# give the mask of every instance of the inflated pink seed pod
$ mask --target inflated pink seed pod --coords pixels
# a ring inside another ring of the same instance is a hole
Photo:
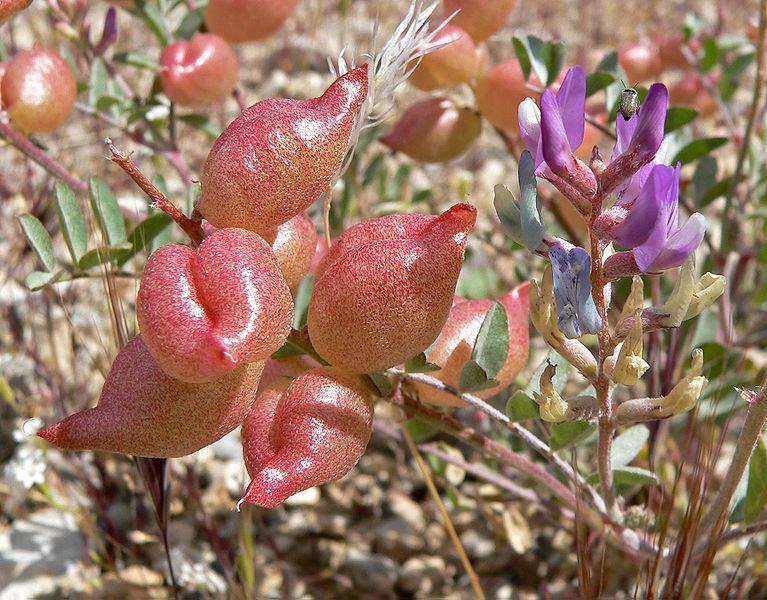
[[[448,24],[438,32],[432,42],[433,45],[448,44],[443,47],[432,51],[425,55],[409,78],[410,83],[419,89],[426,91],[472,82],[480,73],[484,67],[487,60],[487,51],[484,45],[478,46],[467,33],[458,27]]]
[[[54,51],[42,48],[38,48],[15,54],[7,64],[1,90],[2,106],[7,112],[14,127],[24,133],[50,133],[63,124],[73,109],[77,92],[75,78],[68,64]]]
[[[311,342],[319,354],[332,365],[356,373],[369,373],[393,367],[424,350],[436,339],[449,313],[468,237],[476,218],[476,208],[467,204],[457,204],[439,216],[393,215],[364,222],[342,234],[317,268],[314,290],[308,313],[308,329]]]
[[[241,501],[272,509],[297,492],[341,478],[354,467],[364,452],[372,433],[373,405],[371,394],[360,379],[336,369],[325,367],[306,372],[297,378],[280,394],[282,385],[278,384],[261,393],[243,425],[242,435],[245,464],[252,479]]]
[[[485,72],[478,81],[475,91],[478,110],[491,124],[507,133],[515,135],[518,131],[518,120],[517,107],[525,98],[530,97],[537,98],[536,94],[528,90],[523,71],[517,60],[513,59],[498,64]],[[535,77],[531,75],[531,84],[535,85],[539,83]]]
[[[205,16],[205,20],[208,30],[222,37],[231,43],[239,43],[264,39],[275,33],[294,10],[297,4],[297,0],[210,0],[207,5]]]
[[[318,236],[313,222],[305,213],[301,213],[278,227],[272,247],[283,275],[290,289],[293,293],[311,268],[317,246]]]
[[[485,40],[503,27],[515,4],[515,0],[443,0],[444,14],[449,15],[458,10],[451,23],[464,29],[478,42]]]
[[[659,49],[654,43],[630,43],[621,47],[618,52],[618,61],[620,65],[625,71],[630,83],[626,85],[634,85],[640,82],[650,82],[654,81],[659,77],[663,67]]]
[[[380,138],[381,142],[394,150],[399,151],[418,161],[427,162],[444,162],[457,158],[468,150],[481,133],[481,117],[472,109],[457,107],[451,100],[443,98],[431,98],[409,107],[395,125],[392,131]]]
[[[494,301],[486,299],[467,300],[456,297],[447,320],[439,336],[428,352],[428,361],[443,367],[439,370],[428,374],[458,389],[460,385],[460,376],[462,368],[470,358],[482,323]],[[499,386],[473,393],[483,398],[489,398],[511,385],[518,374],[526,364],[529,350],[529,302],[528,293],[529,283],[526,282],[514,288],[499,300],[506,310],[508,324],[509,346],[507,359],[495,378],[499,381]],[[465,404],[455,396],[424,384],[415,383],[419,399],[434,404],[449,406],[461,406]]]
[[[293,306],[291,295],[272,250],[258,235],[242,229],[225,228],[217,230],[205,239],[197,250],[178,244],[164,246],[151,255],[143,272],[137,300],[137,320],[145,341],[158,363],[171,377],[192,382],[210,381],[247,362],[266,359],[283,345],[291,329]]]
[[[306,209],[325,191],[340,168],[348,147],[351,132],[359,109],[367,94],[368,84],[368,68],[364,65],[338,78],[321,97],[306,100],[270,99],[259,102],[247,109],[233,121],[216,141],[205,162],[201,178],[202,193],[198,209],[214,227],[241,227],[264,235]]]
[[[31,4],[32,0],[0,0],[0,22],[1,24],[26,8]]]
[[[211,383],[197,384],[182,382],[166,375],[153,358],[142,338],[138,334],[118,354],[103,387],[98,405],[72,415],[38,433],[40,437],[64,449],[77,450],[101,450],[141,456],[170,458],[190,454],[216,441],[242,423],[253,404],[264,362],[253,362],[228,373]]]
[[[196,33],[190,40],[179,40],[163,49],[160,59],[161,68],[160,78],[164,93],[174,102],[184,105],[193,105],[222,102],[234,91],[238,76],[238,63],[236,55],[227,42],[217,35]]]
[[[258,394],[272,386],[276,382],[283,380],[290,381],[308,370],[322,366],[315,360],[307,355],[296,355],[294,356],[288,356],[277,359],[268,359],[264,367],[259,386]]]

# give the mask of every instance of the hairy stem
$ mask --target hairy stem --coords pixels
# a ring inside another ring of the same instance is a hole
[[[111,153],[110,160],[118,164],[149,197],[153,204],[158,208],[170,216],[191,239],[196,244],[200,244],[205,237],[200,223],[184,215],[142,172],[130,156],[122,153],[115,146],[108,137],[105,141]]]

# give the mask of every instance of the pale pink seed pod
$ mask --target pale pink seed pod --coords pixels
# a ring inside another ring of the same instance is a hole
[[[32,0],[0,0],[0,24],[8,20],[18,13],[24,10],[31,4]]]
[[[197,250],[177,244],[162,247],[151,255],[143,272],[137,300],[137,320],[145,341],[158,363],[171,377],[192,382],[210,381],[245,363],[266,359],[283,345],[291,329],[293,306],[291,295],[271,248],[256,234],[242,229],[226,228],[217,230],[205,239]]]
[[[282,382],[261,393],[243,425],[242,435],[245,464],[252,479],[242,500],[262,507],[273,508],[297,492],[341,478],[354,467],[366,449],[372,432],[373,408],[371,393],[359,378],[333,368],[323,367],[303,373],[285,388]]]
[[[189,40],[179,40],[163,49],[160,59],[161,70],[160,78],[164,93],[174,102],[183,105],[194,105],[223,102],[233,91],[238,80],[238,63],[236,55],[227,42],[213,34],[203,34],[197,33]]]
[[[367,94],[368,76],[364,65],[338,78],[321,97],[306,100],[270,99],[259,102],[249,108],[233,121],[216,141],[205,162],[201,178],[202,194],[198,208],[204,217],[215,227],[242,227],[266,236],[278,226],[306,209],[325,191],[342,164],[357,113]]]
[[[314,291],[308,310],[308,330],[312,344],[319,354],[332,365],[356,373],[369,373],[393,367],[424,350],[436,339],[449,313],[468,237],[476,218],[476,208],[467,204],[457,204],[440,216],[414,215],[396,215],[370,220],[350,229],[340,236],[317,268]]]
[[[449,15],[460,9],[460,11],[453,19],[451,23],[464,29],[478,42],[484,41],[503,27],[515,4],[515,0],[443,0],[444,14]]]
[[[305,213],[301,213],[279,226],[272,247],[283,275],[290,289],[294,292],[310,269],[314,258],[318,240],[317,232],[313,222]]]
[[[485,72],[480,78],[475,89],[477,107],[481,114],[494,126],[509,134],[516,134],[519,130],[517,108],[526,97],[538,98],[536,94],[528,90],[523,71],[517,60],[513,59],[498,64]],[[532,84],[539,84],[534,75],[531,79]]]
[[[662,71],[663,67],[659,49],[655,44],[647,43],[629,43],[620,48],[618,54],[618,61],[620,65],[624,70],[629,81],[626,85],[634,85],[640,82],[653,82],[659,77]]]
[[[433,41],[433,45],[448,44],[443,47],[432,51],[425,55],[409,78],[410,83],[420,90],[428,91],[453,86],[474,81],[484,68],[487,60],[487,50],[483,44],[478,46],[467,33],[458,27],[448,24],[438,32]]]
[[[481,119],[477,113],[471,109],[458,107],[451,100],[437,97],[420,102],[409,107],[395,125],[392,131],[380,138],[381,142],[392,149],[402,152],[412,158],[422,162],[445,162],[459,157],[469,149],[481,133]]]
[[[2,106],[7,112],[14,127],[24,133],[49,133],[61,126],[72,112],[77,92],[75,78],[68,64],[54,51],[41,48],[17,53],[8,61],[1,88]]]
[[[138,334],[118,354],[103,387],[98,405],[76,413],[39,432],[39,436],[51,443],[68,450],[100,450],[141,456],[170,458],[190,454],[216,441],[239,425],[245,418],[254,402],[260,375],[264,365],[263,361],[252,362],[224,375],[216,381],[200,384],[182,382],[166,375],[153,358],[142,338]]]
[[[487,299],[468,300],[456,297],[447,320],[439,336],[429,351],[427,360],[443,367],[439,370],[428,374],[457,389],[460,389],[460,375],[463,367],[470,358],[481,326],[494,301]],[[529,302],[528,293],[529,283],[526,282],[514,288],[499,300],[506,310],[508,325],[509,345],[507,359],[495,378],[499,381],[499,385],[473,394],[483,398],[488,398],[509,387],[527,362],[529,350]],[[466,404],[454,395],[425,384],[415,383],[419,399],[434,404],[446,406],[461,406]]]
[[[261,40],[270,36],[280,29],[284,22],[296,8],[297,0],[210,0],[206,8],[205,21],[209,31],[218,35],[231,43],[238,43]]]

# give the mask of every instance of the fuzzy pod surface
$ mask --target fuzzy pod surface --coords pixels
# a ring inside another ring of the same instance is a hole
[[[164,93],[173,101],[182,105],[192,105],[223,102],[233,91],[238,80],[238,63],[236,55],[227,42],[217,35],[196,33],[190,40],[179,40],[163,49],[160,59],[160,78]]]
[[[317,231],[311,219],[304,213],[300,213],[278,227],[272,247],[283,275],[290,289],[294,292],[305,276],[309,272],[314,259],[318,241]]]
[[[278,383],[261,393],[243,426],[243,451],[246,467],[252,479],[242,500],[267,508],[273,508],[294,494],[305,489],[339,479],[354,467],[366,449],[372,432],[373,404],[370,392],[359,378],[333,368],[322,367],[305,372],[287,385]]]
[[[465,299],[456,297],[447,320],[439,336],[429,351],[428,360],[443,368],[428,374],[455,388],[460,390],[460,377],[462,368],[471,357],[472,351],[482,324],[488,311],[494,304],[494,300],[484,299]],[[473,393],[482,398],[489,398],[511,385],[527,362],[529,350],[529,300],[528,293],[529,283],[526,282],[514,288],[498,300],[503,306],[507,315],[509,343],[507,359],[495,377],[499,382],[498,386]],[[419,399],[434,404],[446,406],[462,406],[466,404],[454,395],[422,383],[413,382],[418,392]]]
[[[281,347],[290,332],[293,308],[290,291],[280,271],[277,260],[268,244],[255,233],[237,228],[217,229],[204,239],[198,249],[178,244],[164,246],[151,254],[143,272],[137,300],[137,319],[145,342],[160,366],[172,377],[191,382],[210,381],[243,364],[256,360],[264,360]]]
[[[475,223],[477,209],[467,204],[457,204],[441,215],[394,215],[366,221],[344,232],[330,249],[316,270],[314,291],[308,310],[308,330],[311,341],[318,353],[332,365],[356,373],[369,373],[393,367],[424,350],[436,339],[449,313],[469,234]]]
[[[368,66],[363,65],[336,79],[320,97],[306,100],[280,99],[263,100],[248,108],[228,126],[212,147],[204,165],[201,178],[202,193],[198,209],[214,227],[241,227],[269,237],[278,226],[305,210],[325,191],[342,164],[358,111],[368,93]]]
[[[141,335],[137,335],[118,354],[107,377],[97,406],[76,413],[41,431],[37,434],[50,443],[69,450],[100,450],[149,457],[180,457],[194,452],[218,440],[242,423],[254,402],[264,361],[257,361],[243,366],[210,383],[198,384],[182,382],[166,375],[151,355]]]
[[[273,35],[296,8],[298,0],[210,0],[207,5],[205,15],[205,22],[208,30],[220,36],[231,43],[238,43],[261,40]]]

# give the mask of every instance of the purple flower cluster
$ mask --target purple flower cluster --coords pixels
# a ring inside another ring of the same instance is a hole
[[[658,83],[652,85],[643,104],[630,119],[617,116],[616,142],[609,164],[605,165],[596,151],[589,166],[573,154],[583,142],[585,126],[586,76],[582,67],[576,66],[569,70],[556,94],[549,90],[543,91],[539,108],[530,97],[520,104],[518,113],[521,136],[534,160],[536,175],[551,182],[592,222],[592,232],[606,244],[612,241],[626,249],[607,258],[603,266],[605,277],[609,279],[640,273],[654,273],[680,266],[700,245],[706,230],[705,218],[696,212],[681,226],[679,212],[679,186],[680,168],[659,164],[659,151],[663,142],[668,99],[667,87]],[[584,248],[566,249],[569,245],[548,237],[549,256],[554,270],[554,282],[560,328],[567,337],[578,337],[586,332],[595,333],[602,324],[591,297],[590,257]],[[617,198],[613,206],[600,215],[592,215],[612,193]]]

